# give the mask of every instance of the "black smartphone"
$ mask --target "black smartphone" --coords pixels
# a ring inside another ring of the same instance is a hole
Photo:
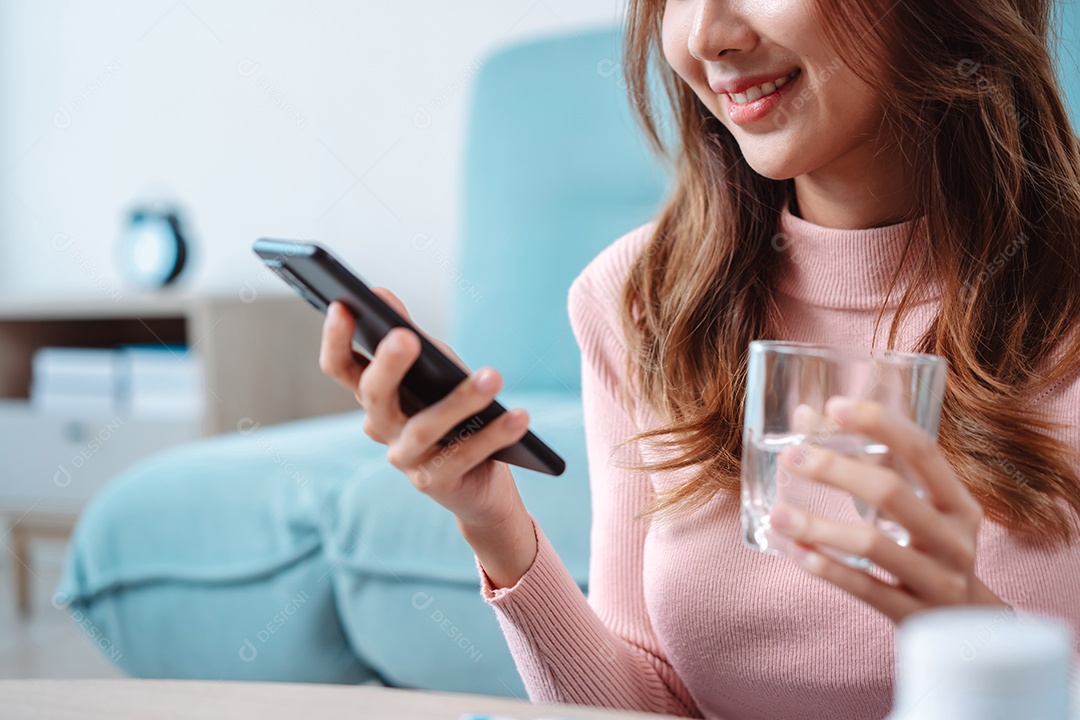
[[[332,301],[340,300],[356,319],[355,343],[369,359],[377,345],[393,326],[407,327],[418,335],[422,346],[420,355],[405,375],[399,389],[402,412],[410,416],[447,396],[468,374],[433,344],[411,323],[403,318],[373,292],[367,282],[317,243],[264,239],[256,240],[252,248],[269,269],[279,276],[315,308],[324,313]],[[565,471],[565,461],[530,430],[518,442],[494,453],[489,458],[558,477]],[[507,411],[498,401],[492,401],[484,410],[464,420],[438,442],[444,447],[462,440]]]

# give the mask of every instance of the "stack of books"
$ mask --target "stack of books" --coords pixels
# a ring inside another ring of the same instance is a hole
[[[144,346],[127,346],[118,351],[121,374],[120,393],[125,410],[133,417],[141,417],[167,419],[196,418],[201,417],[203,410],[203,386],[202,367],[196,354],[181,346],[148,345]]]
[[[117,381],[115,350],[86,348],[43,347],[36,352],[32,361],[32,379],[30,398],[32,406],[39,411],[80,416],[111,416],[117,414],[119,397]]]
[[[33,373],[30,396],[32,406],[41,411],[76,416],[121,416],[175,420],[200,418],[203,413],[203,380],[202,366],[196,354],[183,346],[151,345],[130,345],[112,349],[45,347],[38,350],[33,359]]]

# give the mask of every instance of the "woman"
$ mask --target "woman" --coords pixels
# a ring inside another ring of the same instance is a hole
[[[1057,615],[1080,629],[1080,428],[1080,242],[1080,159],[1047,49],[1050,6],[1045,0],[742,2],[707,0],[630,0],[624,66],[633,103],[655,147],[664,150],[645,80],[650,62],[658,62],[673,111],[675,190],[655,221],[617,240],[585,268],[570,288],[570,321],[582,352],[582,385],[593,509],[589,599],[583,596],[520,500],[508,466],[483,459],[525,434],[526,414],[512,411],[446,453],[435,441],[496,396],[500,376],[489,368],[470,375],[448,398],[410,418],[397,405],[398,383],[419,352],[419,340],[405,328],[389,334],[365,368],[348,349],[353,320],[335,304],[324,328],[321,367],[355,393],[366,414],[364,429],[420,490],[451,510],[478,560],[483,596],[493,605],[532,699],[724,718],[881,718],[892,704],[893,625],[921,609],[965,603]],[[784,531],[798,542],[798,558],[751,552],[739,542],[738,479],[747,346],[756,337],[933,352],[951,363],[938,443],[873,403],[831,402],[829,413],[852,431],[879,438],[917,470],[929,496],[921,501],[890,472],[871,474],[859,462],[818,449],[802,471],[879,506],[911,531],[911,545],[902,548],[868,527],[833,523],[790,509]],[[814,549],[825,546],[870,557],[892,580],[834,562]]]

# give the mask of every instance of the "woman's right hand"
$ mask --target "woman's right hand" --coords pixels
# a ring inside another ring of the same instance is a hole
[[[319,360],[321,371],[351,391],[365,411],[364,433],[388,447],[387,460],[406,475],[415,487],[455,514],[462,533],[472,545],[495,586],[512,586],[531,564],[536,552],[532,521],[521,500],[508,465],[489,458],[491,454],[518,441],[527,432],[528,416],[521,408],[506,413],[474,433],[463,432],[444,448],[437,441],[491,403],[501,386],[501,376],[491,367],[472,373],[448,346],[425,333],[425,337],[470,375],[440,401],[408,417],[402,410],[399,401],[399,383],[420,354],[420,339],[408,328],[396,327],[380,341],[370,361],[351,349],[356,320],[340,302],[330,303],[323,328]],[[388,289],[379,287],[372,290],[407,320],[412,321],[403,304]]]

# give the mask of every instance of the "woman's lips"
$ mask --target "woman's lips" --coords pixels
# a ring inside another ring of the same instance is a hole
[[[727,93],[723,93],[729,116],[733,122],[739,125],[745,125],[760,120],[770,113],[791,91],[794,86],[800,82],[803,73],[799,72],[796,76],[774,91],[755,100],[744,104],[735,103]]]

